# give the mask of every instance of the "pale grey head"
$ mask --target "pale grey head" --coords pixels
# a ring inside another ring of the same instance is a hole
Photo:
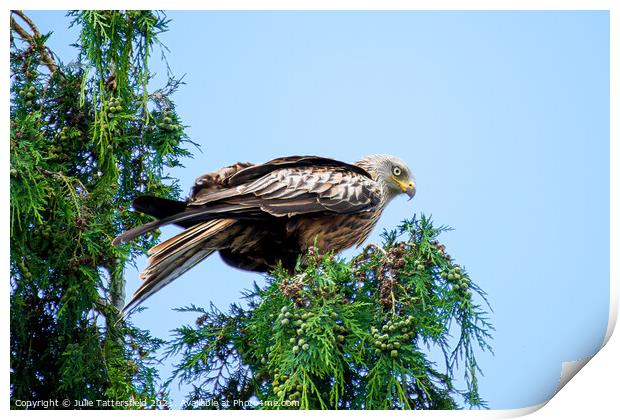
[[[394,156],[377,154],[379,155],[369,155],[354,163],[370,173],[374,180],[381,183],[389,199],[403,193],[408,195],[409,199],[413,198],[416,192],[416,184],[414,175],[406,163],[399,158]]]

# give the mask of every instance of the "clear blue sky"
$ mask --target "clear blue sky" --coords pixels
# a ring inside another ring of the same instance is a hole
[[[174,74],[185,75],[186,84],[174,98],[192,140],[202,145],[203,151],[174,173],[187,194],[196,176],[236,161],[263,161],[288,154],[317,154],[352,161],[372,152],[398,155],[410,164],[417,177],[418,193],[413,201],[395,200],[385,213],[370,240],[377,243],[379,232],[416,213],[432,214],[436,222],[456,228],[442,238],[452,256],[465,266],[474,280],[488,293],[493,309],[495,355],[481,353],[478,358],[485,375],[480,381],[481,394],[493,408],[520,408],[548,400],[557,386],[562,362],[590,355],[599,349],[607,326],[609,293],[609,18],[606,12],[169,12],[171,31],[160,37],[172,51],[167,55]],[[178,324],[193,322],[193,317],[173,312],[171,308],[192,304],[207,306],[210,300],[223,309],[240,298],[241,291],[261,276],[231,269],[214,256],[146,302],[149,309],[134,317],[134,323],[165,339]],[[55,30],[49,44],[68,62],[75,54],[67,45],[76,39],[76,31],[66,31],[67,21],[63,12],[32,12],[32,16],[44,31]],[[126,272],[128,294],[138,286],[137,270]],[[163,66],[154,62],[154,69],[164,76]],[[162,367],[164,377],[170,366]]]

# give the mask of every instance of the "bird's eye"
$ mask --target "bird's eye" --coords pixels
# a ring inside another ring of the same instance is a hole
[[[402,169],[396,166],[392,168],[392,171],[394,176],[400,176],[402,173]]]

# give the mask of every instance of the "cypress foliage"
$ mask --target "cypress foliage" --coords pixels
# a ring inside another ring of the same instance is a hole
[[[113,247],[110,240],[122,230],[146,222],[148,218],[130,211],[131,200],[138,191],[171,198],[178,195],[177,185],[167,177],[167,170],[179,166],[179,157],[190,155],[181,143],[187,141],[170,97],[179,82],[172,79],[163,89],[149,94],[149,57],[159,34],[166,29],[167,22],[162,14],[145,11],[88,11],[71,13],[73,24],[80,28],[77,60],[69,65],[62,64],[45,45],[48,35],[40,34],[34,23],[20,10],[11,13],[10,210],[11,218],[10,257],[11,296],[10,300],[11,334],[11,401],[22,400],[68,399],[72,400],[112,398],[122,400],[156,397],[156,376],[152,353],[164,343],[118,319],[124,300],[123,267],[155,243],[155,236],[147,236],[131,246]]]
[[[447,227],[434,227],[430,219],[423,216],[406,221],[396,230],[385,233],[383,247],[371,245],[350,261],[310,251],[307,266],[298,268],[296,275],[292,277],[282,270],[272,273],[264,287],[256,286],[245,294],[245,305],[234,304],[225,313],[212,306],[209,310],[193,306],[180,309],[199,313],[196,324],[178,328],[167,354],[182,356],[172,377],[195,387],[186,399],[190,408],[402,409],[457,409],[461,400],[469,407],[486,407],[478,391],[477,376],[481,373],[474,355],[476,349],[491,350],[488,343],[492,326],[487,318],[485,293],[472,281],[466,271],[453,261],[437,238]],[[440,349],[444,356],[444,370],[431,362],[425,352],[429,347]],[[467,389],[459,390],[452,384],[461,366]],[[478,305],[471,298],[475,292],[484,303]],[[458,338],[449,335],[457,332]]]

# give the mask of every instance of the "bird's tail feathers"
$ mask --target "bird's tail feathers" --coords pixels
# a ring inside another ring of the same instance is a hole
[[[187,206],[187,202],[168,199],[154,196],[143,195],[135,198],[132,204],[135,210],[152,216],[158,219],[162,219],[168,217],[178,214],[184,211]]]
[[[160,220],[155,220],[124,232],[115,238],[112,242],[113,245],[117,245],[129,242],[130,241],[143,234],[147,233],[160,227],[168,223],[164,221]]]
[[[147,268],[140,275],[143,282],[131,299],[126,305],[122,312],[126,312],[132,307],[136,306],[186,272],[218,249],[218,242],[215,236],[235,223],[235,220],[227,219],[217,219],[195,225],[149,250],[149,259]]]
[[[179,213],[168,216],[145,224],[129,230],[116,237],[112,243],[116,245],[128,242],[143,234],[147,233],[165,225],[174,224],[184,227],[191,227],[197,223],[209,220],[223,220],[227,217],[241,218],[235,212],[245,208],[238,204],[224,204],[207,208],[203,207],[199,207],[185,210]],[[252,217],[252,214],[242,217],[247,219]]]
[[[114,245],[125,243],[130,241],[141,235],[156,229],[164,225],[174,222],[175,216],[183,213],[186,208],[186,203],[181,201],[172,200],[150,196],[138,196],[133,201],[133,207],[138,211],[155,217],[157,220],[145,224],[129,230],[116,237],[113,241]]]

